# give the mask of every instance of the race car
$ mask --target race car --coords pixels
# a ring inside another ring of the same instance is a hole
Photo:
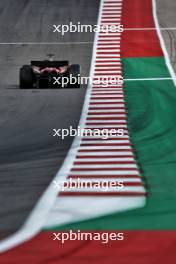
[[[31,65],[23,65],[20,69],[20,77],[19,75],[20,83],[20,88],[22,89],[45,88],[80,88],[79,78],[80,76],[80,65],[76,64],[69,64],[69,61],[55,61],[53,60],[51,54],[49,60],[37,61],[31,61]]]

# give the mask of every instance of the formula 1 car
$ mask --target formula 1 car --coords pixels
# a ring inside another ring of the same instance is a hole
[[[22,89],[45,88],[80,88],[79,78],[80,76],[80,65],[76,64],[74,64],[70,65],[68,61],[56,61],[52,60],[52,56],[50,54],[50,60],[38,61],[31,61],[31,65],[23,65],[21,69],[20,70],[20,88]]]

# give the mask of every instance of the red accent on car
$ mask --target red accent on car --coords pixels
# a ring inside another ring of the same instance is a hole
[[[47,72],[48,73],[53,72],[60,73],[62,74],[66,72],[68,67],[67,66],[59,67],[48,67],[42,68],[34,66],[33,65],[33,70],[39,73],[43,73]]]

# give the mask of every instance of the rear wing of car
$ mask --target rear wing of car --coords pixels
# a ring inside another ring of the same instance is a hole
[[[42,67],[60,67],[67,66],[69,65],[69,61],[49,61],[45,60],[47,61],[31,61],[31,66]]]

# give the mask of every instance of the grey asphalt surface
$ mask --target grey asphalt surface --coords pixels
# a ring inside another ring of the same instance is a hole
[[[0,42],[7,43],[19,42],[24,44],[19,45],[10,45],[8,44],[0,45],[0,56],[1,60],[0,69],[0,238],[14,231],[22,225],[37,201],[53,178],[58,170],[64,159],[73,139],[68,137],[64,141],[52,137],[52,128],[68,128],[70,125],[76,127],[78,123],[81,112],[86,86],[81,89],[43,90],[18,90],[18,72],[21,65],[26,64],[31,60],[44,59],[48,53],[54,53],[56,59],[67,59],[74,63],[79,63],[82,68],[82,76],[88,76],[90,66],[93,42],[93,34],[85,33],[66,33],[64,37],[57,33],[53,33],[53,24],[67,24],[71,21],[76,24],[79,20],[82,24],[96,24],[99,4],[99,0],[24,0],[17,1],[11,0],[0,1]],[[175,0],[157,0],[157,8],[161,27],[176,27],[176,4]],[[176,54],[176,31],[162,31],[173,65],[176,70],[176,64],[175,60]],[[57,45],[39,45],[37,42],[59,42]],[[24,43],[35,42],[35,46]]]
[[[79,20],[83,24],[96,24],[99,5],[99,0],[27,0],[7,0],[5,1],[0,1],[0,42],[6,43],[21,42],[19,43],[34,42],[58,42],[61,44],[55,45],[29,45],[25,44],[21,45],[0,45],[0,56],[1,60],[0,69],[0,232],[2,236],[17,229],[22,225],[38,199],[54,177],[63,161],[69,148],[73,138],[68,137],[63,140],[53,137],[53,128],[68,128],[73,125],[74,129],[78,124],[81,112],[86,86],[84,86],[80,89],[28,90],[20,90],[18,87],[18,75],[19,69],[23,64],[27,64],[32,60],[42,60],[46,58],[46,54],[51,53],[55,54],[55,59],[62,60],[68,60],[74,64],[81,64],[83,76],[89,76],[90,65],[92,52],[94,33],[68,33],[63,37],[58,33],[53,33],[53,24],[67,24],[71,21],[76,24]],[[79,42],[91,42],[89,43],[79,44]]]
[[[174,0],[157,0],[157,10],[159,22],[160,26],[164,28],[176,28],[176,1]],[[170,60],[175,71],[176,73],[176,30],[163,30],[162,33],[168,52],[170,59]]]

